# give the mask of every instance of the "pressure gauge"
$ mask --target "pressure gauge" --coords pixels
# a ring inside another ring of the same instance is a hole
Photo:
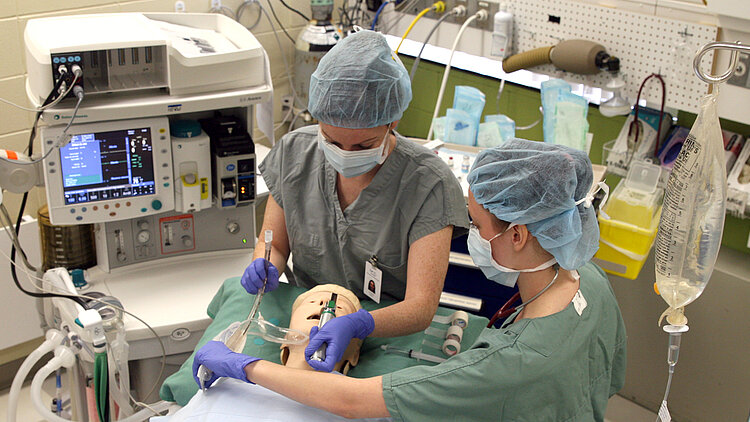
[[[142,244],[149,242],[151,235],[149,231],[145,230],[142,230],[137,233],[137,241]]]

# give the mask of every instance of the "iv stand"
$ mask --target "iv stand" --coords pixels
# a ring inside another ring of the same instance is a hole
[[[739,41],[735,43],[723,42],[712,42],[705,45],[697,52],[693,62],[693,69],[697,77],[708,84],[716,84],[724,82],[731,78],[734,74],[736,69],[739,57],[739,53],[742,52],[750,54],[750,45],[743,45]],[[700,63],[704,55],[709,52],[718,49],[731,51],[730,66],[724,73],[718,76],[703,72],[700,67]]]
[[[697,52],[693,62],[693,68],[697,77],[708,84],[716,84],[725,82],[732,77],[736,69],[740,52],[750,53],[750,46],[741,44],[740,42],[733,43],[723,42],[713,42],[705,45]],[[669,345],[667,362],[669,367],[668,379],[665,393],[657,415],[656,422],[668,422],[672,420],[667,407],[667,401],[670,390],[675,367],[678,360],[682,334],[689,330],[688,325],[667,325],[663,327],[665,332],[669,334]],[[724,73],[718,76],[705,73],[701,70],[700,65],[703,56],[707,53],[716,49],[731,50],[730,67]]]

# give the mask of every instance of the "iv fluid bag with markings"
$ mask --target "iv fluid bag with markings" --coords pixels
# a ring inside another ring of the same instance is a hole
[[[702,98],[700,112],[675,162],[667,183],[662,212],[655,244],[656,283],[659,293],[670,307],[662,315],[671,325],[685,325],[684,307],[692,302],[701,295],[711,275],[718,254],[723,230],[726,202],[726,175],[722,135],[717,112],[718,86],[714,85],[712,93]]]

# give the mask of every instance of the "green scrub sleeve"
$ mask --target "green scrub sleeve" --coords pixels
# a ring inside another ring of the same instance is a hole
[[[497,364],[497,352],[504,347],[475,347],[459,354],[439,365],[431,367],[419,366],[384,375],[382,379],[383,396],[387,407],[394,421],[468,420],[466,421],[487,420],[487,407],[493,405],[487,401],[502,395],[502,388],[491,380],[497,377],[508,377]],[[513,385],[512,381],[508,380],[508,385]]]
[[[437,183],[426,197],[410,230],[408,237],[409,245],[420,238],[433,233],[447,226],[454,226],[454,236],[468,228],[468,215],[464,199],[459,184],[453,180],[444,180]]]

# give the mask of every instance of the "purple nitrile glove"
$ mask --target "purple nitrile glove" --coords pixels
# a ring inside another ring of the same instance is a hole
[[[275,290],[279,284],[279,273],[277,268],[272,263],[268,262],[268,274],[265,269],[266,261],[264,258],[257,258],[246,268],[241,279],[241,284],[249,294],[256,294],[263,285],[264,280],[267,275],[267,280],[265,292],[269,292]]]
[[[207,388],[220,377],[229,377],[251,383],[247,378],[244,368],[249,364],[259,360],[259,358],[233,352],[223,343],[218,341],[210,341],[203,346],[196,352],[193,363],[193,375],[196,382],[200,386],[200,382],[197,375],[199,366],[203,365],[213,373],[210,379],[205,382],[205,387]]]
[[[368,311],[361,309],[355,313],[334,318],[329,321],[319,330],[318,327],[312,327],[310,334],[310,340],[305,350],[305,356],[308,363],[312,368],[320,371],[331,372],[334,368],[336,363],[340,361],[352,338],[357,338],[364,339],[375,329],[375,323],[373,317]],[[324,361],[316,361],[310,359],[314,353],[323,343],[327,343],[326,356]]]

